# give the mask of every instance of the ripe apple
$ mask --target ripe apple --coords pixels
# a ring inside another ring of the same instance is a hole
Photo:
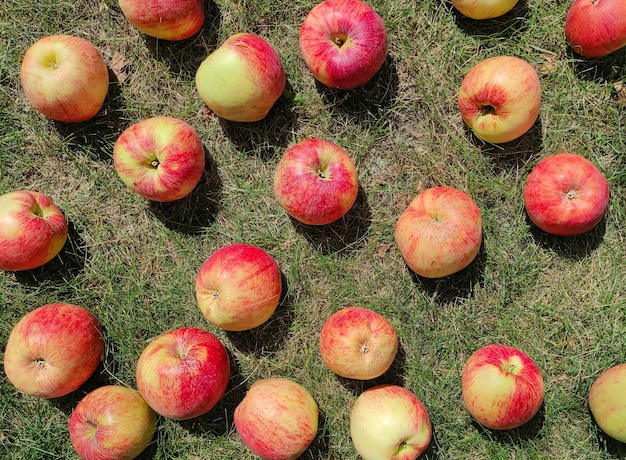
[[[565,31],[566,39],[574,51],[583,56],[588,58],[603,57],[621,48],[626,46],[626,3],[622,0],[574,0],[569,9],[565,21]]]
[[[93,44],[84,39],[69,35],[52,35],[40,39],[30,46],[24,55],[21,66],[21,84],[25,95],[34,108],[48,118],[63,122],[79,122],[87,120],[96,115],[102,106],[108,92],[109,80],[108,68],[102,56]]]
[[[279,55],[267,41],[258,35],[250,33],[239,33],[231,36],[202,62],[197,70],[195,78],[196,86],[199,96],[208,107],[220,117],[235,122],[256,122],[265,118],[285,89],[286,81],[285,73]]]
[[[271,316],[278,306],[282,290],[281,274],[278,265],[272,256],[260,248],[246,244],[231,244],[223,247],[211,255],[203,264],[196,279],[195,289],[198,306],[208,321],[221,328],[230,331],[240,331],[252,329],[266,322]]]
[[[564,236],[578,235],[589,231],[599,223],[604,215],[609,203],[609,186],[604,176],[592,162],[577,154],[566,152],[549,156],[538,163],[528,176],[523,192],[525,208],[531,220],[541,229],[552,234]]]
[[[43,265],[55,257],[61,250],[65,244],[68,234],[68,227],[64,215],[48,196],[34,191],[22,190],[7,193],[0,196],[0,270],[11,271],[20,271],[32,269]]]
[[[204,0],[119,0],[119,6],[127,20],[140,31],[155,38],[173,41],[189,38],[201,29],[205,21],[204,8]]]
[[[472,68],[463,79],[458,96],[458,106],[463,119],[477,137],[491,143],[502,143],[514,140],[526,133],[534,124],[538,117],[541,100],[540,80],[536,71],[526,60],[512,56],[495,56],[481,61]]]
[[[163,333],[146,346],[139,357],[136,367],[136,377],[138,390],[149,405],[158,413],[167,418],[177,420],[187,420],[204,414],[211,410],[223,396],[230,378],[230,364],[227,351],[218,338],[209,331],[192,327],[185,327]]]
[[[350,156],[341,147],[327,140],[310,138],[293,145],[288,148],[279,162],[275,172],[273,188],[276,199],[289,215],[302,223],[310,225],[323,225],[331,223],[339,219],[349,211],[355,202],[358,194],[358,180],[355,166]]]
[[[424,404],[409,389],[397,385],[383,384],[368,389],[359,395],[355,402],[350,415],[350,433],[355,448],[364,460],[414,460],[425,451],[432,439],[432,428],[430,419]]]
[[[134,389],[117,385],[108,385],[98,388],[86,395],[78,404],[69,418],[68,426],[71,443],[81,459],[86,460],[130,460],[136,458],[149,444],[154,434],[156,427],[156,414],[146,403],[140,394]]]
[[[330,370],[342,377],[363,380],[367,380],[379,377],[386,372],[394,361],[398,348],[398,338],[395,330],[389,321],[382,315],[367,308],[351,306],[337,311],[327,318],[321,330],[319,346],[323,360]]]
[[[256,455],[264,459],[281,460],[294,460],[304,453],[317,434],[319,413],[317,403],[309,392],[299,384],[287,378],[266,378],[254,382],[243,399],[235,409],[234,414],[234,424],[239,435],[246,446]]]
[[[64,396],[77,389],[92,375],[100,363],[104,347],[100,322],[90,311],[83,307],[65,303],[54,303],[41,306],[24,315],[11,330],[4,354],[4,368],[7,379],[20,391],[28,395],[46,398],[55,398]]]
[[[507,345],[493,344],[481,348],[474,352],[466,362],[462,375],[462,394],[465,406],[472,417],[485,427],[496,430],[506,430],[516,428],[528,422],[538,411],[542,405],[544,394],[544,384],[541,372],[530,357],[518,349]]]
[[[624,398],[624,388],[626,388],[626,364],[619,364],[608,369],[601,373],[596,379],[589,390],[588,401],[591,412],[597,424],[606,434],[623,443],[626,443],[626,401]]]
[[[114,166],[120,178],[132,191],[150,200],[162,202],[171,202],[187,196],[197,185],[204,171],[205,161],[204,147],[200,138],[194,129],[187,123],[179,119],[167,116],[156,116],[136,123],[124,130],[116,140],[113,151]]]
[[[465,268],[475,259],[481,246],[482,230],[481,213],[475,202],[465,193],[455,188],[439,186],[423,190],[415,197],[396,222],[394,235],[396,243],[406,263],[416,274],[428,278],[436,278],[448,276]]]
[[[382,66],[386,59],[388,50],[387,34],[384,21],[371,6],[359,0],[325,0],[312,8],[305,18],[301,26],[299,37],[300,50],[305,62],[313,76],[323,84],[333,88],[346,90],[357,88],[369,82]]]
[[[462,14],[472,19],[481,20],[495,18],[503,15],[510,11],[517,4],[518,0],[452,0],[454,7]]]

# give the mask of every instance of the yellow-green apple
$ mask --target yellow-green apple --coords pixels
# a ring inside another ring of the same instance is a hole
[[[503,15],[510,11],[517,4],[518,0],[452,0],[452,3],[457,10],[466,17],[473,19],[481,20],[495,18]]]
[[[69,418],[68,427],[71,442],[79,457],[84,460],[132,460],[145,450],[153,437],[156,427],[156,414],[147,404],[138,391],[130,388],[118,385],[106,385],[89,392],[77,405]]]
[[[143,33],[156,38],[173,41],[189,38],[201,29],[205,21],[204,6],[204,0],[119,0],[120,9],[128,21]]]
[[[626,46],[626,3],[622,0],[574,0],[571,4],[565,19],[565,33],[566,39],[574,51],[582,56],[589,58],[603,57]]]
[[[462,118],[476,136],[487,142],[494,143],[502,143],[515,140],[530,130],[538,118],[541,101],[541,91],[540,80],[536,71],[527,61],[515,56],[495,56],[481,61],[471,68],[462,81],[458,96],[458,105]]]
[[[177,420],[186,420],[208,413],[219,401],[225,392],[230,376],[230,365],[228,353],[219,339],[209,331],[193,327],[184,327],[163,333],[148,344],[141,353],[136,365],[136,374],[137,388],[149,406],[159,414],[167,418]]]
[[[195,290],[198,306],[208,321],[221,328],[230,331],[240,331],[252,329],[266,322],[271,316],[278,306],[282,290],[281,274],[278,265],[273,257],[261,248],[246,244],[231,244],[221,248],[208,257],[200,269],[196,279]]]
[[[285,89],[286,81],[285,73],[280,57],[273,47],[261,36],[251,33],[239,33],[229,37],[224,43],[206,57],[197,70],[195,78],[196,87],[201,100],[219,117],[236,122],[256,122],[265,118]]]
[[[13,328],[8,339],[4,355],[4,368],[7,379],[19,390],[28,395],[46,398],[55,398],[64,396],[79,388],[95,371],[100,363],[104,347],[101,324],[91,312],[83,307],[66,303],[54,303],[41,306],[24,315]]]
[[[398,348],[398,339],[395,329],[384,316],[370,309],[356,306],[350,306],[337,311],[328,317],[321,329],[319,343],[320,353],[323,360],[330,370],[342,377],[363,380],[367,380],[379,377],[386,372],[394,361]]]
[[[0,196],[0,270],[11,271],[20,271],[32,269],[41,266],[55,257],[62,249],[67,239],[68,233],[68,228],[66,220],[62,212],[48,196],[38,192],[27,190],[21,190],[6,193]]]
[[[234,422],[236,430],[244,443],[253,453],[261,458],[269,460],[292,460],[298,458],[304,453],[317,434],[319,412],[317,404],[310,392],[302,386],[291,379],[283,378],[267,378],[259,380],[252,384],[245,396],[234,411]]]
[[[336,89],[353,89],[368,83],[382,66],[386,59],[388,50],[387,32],[384,21],[371,6],[360,0],[325,0],[312,8],[303,21],[299,36],[299,44],[302,56],[312,75],[323,84]]]
[[[624,393],[626,386],[626,364],[620,364],[607,369],[598,376],[593,383],[589,391],[588,400],[590,410],[598,426],[609,436],[621,442],[626,443],[626,400],[624,397]]]
[[[136,123],[125,129],[116,140],[113,151],[114,166],[120,178],[132,191],[150,200],[161,202],[171,202],[189,195],[197,185],[204,171],[205,161],[204,147],[200,138],[195,129],[182,120],[168,116],[156,116]]]
[[[79,122],[87,120],[95,116],[102,106],[108,93],[109,77],[107,65],[97,48],[87,40],[72,35],[52,35],[40,39],[30,46],[24,55],[21,65],[21,84],[25,95],[34,108],[48,118],[63,122]]]
[[[475,258],[480,250],[482,235],[482,222],[479,208],[470,196],[458,189],[450,187],[439,186],[426,189],[417,194],[396,222],[394,235],[396,243],[406,263],[416,274],[428,278],[444,277],[455,273],[468,266]]]
[[[528,177],[523,190],[524,203],[528,216],[540,229],[552,234],[564,236],[579,235],[590,230],[600,222],[607,209],[610,195],[608,182],[602,173],[590,160],[573,153],[565,152],[546,157],[535,166]]]
[[[506,430],[516,428],[528,422],[538,411],[543,403],[544,391],[544,384],[541,372],[529,356],[515,347],[499,344],[492,344],[483,347],[474,352],[466,362],[462,374],[462,395],[464,403],[471,416],[483,426],[496,430]]]
[[[432,428],[430,418],[426,408],[416,395],[406,388],[398,385],[384,384],[367,389],[359,395],[354,404],[350,416],[350,434],[355,448],[364,460],[414,460],[426,450],[432,438]]]
[[[351,208],[355,202],[358,194],[358,181],[356,169],[353,160],[345,150],[330,141],[314,138],[309,138],[293,145],[287,149],[278,164],[275,172],[273,187],[276,199],[289,215],[302,223],[310,225],[323,225],[331,223],[343,217]]]

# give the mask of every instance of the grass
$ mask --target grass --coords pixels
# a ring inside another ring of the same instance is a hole
[[[297,44],[299,25],[315,1],[223,0],[208,2],[206,27],[193,38],[172,44],[144,36],[126,22],[115,1],[4,0],[0,6],[0,193],[25,188],[46,192],[62,209],[70,224],[70,240],[59,256],[44,267],[27,272],[0,274],[0,355],[15,321],[37,306],[59,300],[89,307],[105,326],[106,353],[101,368],[81,389],[59,400],[42,400],[22,395],[0,374],[0,459],[75,459],[67,434],[67,417],[87,391],[108,382],[135,386],[134,365],[145,344],[160,333],[181,326],[205,327],[218,335],[230,352],[233,372],[226,396],[209,414],[181,423],[159,418],[157,433],[142,459],[252,459],[233,427],[232,412],[254,380],[275,376],[291,377],[312,391],[322,414],[318,436],[303,458],[357,459],[349,437],[348,414],[357,394],[376,383],[389,382],[407,386],[427,405],[435,435],[424,459],[609,459],[626,457],[625,447],[600,433],[585,403],[590,384],[602,370],[626,360],[626,155],[624,85],[626,54],[622,51],[592,62],[574,55],[563,40],[563,24],[569,2],[523,0],[505,17],[479,23],[459,16],[447,1],[378,0],[372,3],[385,20],[390,38],[390,56],[379,74],[365,87],[349,92],[332,91],[315,83],[300,56]],[[75,34],[94,42],[117,77],[101,112],[91,121],[70,126],[45,120],[29,106],[19,85],[20,58],[33,41],[53,33]],[[457,187],[471,194],[483,212],[484,241],[480,255],[468,269],[443,280],[424,280],[409,273],[392,239],[395,220],[420,188],[441,184]],[[206,174],[195,193],[177,203],[154,205],[130,193],[116,176],[111,157],[114,140],[129,124],[160,113],[186,119],[201,134],[207,153]],[[266,120],[251,124],[227,123],[205,112],[194,88],[194,71],[206,55],[233,32],[257,31],[276,47],[285,65],[289,86]],[[193,285],[199,267],[212,252],[235,241],[258,245],[272,254],[280,265],[286,288],[280,307],[270,321],[254,331],[228,334],[207,324],[195,304]],[[272,173],[282,153],[291,143],[312,136],[327,138],[347,148],[357,164],[361,189],[356,205],[342,221],[317,230],[293,223],[272,196]],[[542,85],[542,107],[538,123],[521,139],[499,146],[484,144],[470,134],[456,109],[456,94],[463,76],[479,59],[507,53],[527,59],[538,71]],[[557,238],[536,230],[525,215],[521,194],[526,175],[544,156],[568,150],[589,158],[605,173],[612,191],[607,216],[596,229],[578,238]],[[461,401],[460,377],[464,362],[476,348],[496,341],[525,350],[542,369],[546,385],[545,402],[539,414],[525,426],[504,433],[485,429],[473,422]],[[323,366],[316,341],[323,321],[338,308],[359,304],[384,314],[398,331],[402,348],[390,372],[370,383],[340,379]]]

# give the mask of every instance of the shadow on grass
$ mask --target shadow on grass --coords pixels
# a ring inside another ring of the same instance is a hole
[[[610,54],[604,57],[594,58],[586,58],[574,52],[571,47],[568,47],[568,58],[573,64],[573,69],[576,77],[582,80],[601,84],[622,82],[626,71],[626,54],[618,51]]]
[[[618,459],[622,459],[626,458],[626,444],[615,439],[606,434],[597,424],[589,407],[587,407],[589,417],[593,422],[595,429],[595,435],[598,446],[601,451],[608,453],[612,457]]]
[[[480,20],[470,18],[463,15],[448,1],[448,5],[454,16],[456,24],[465,34],[477,37],[492,38],[510,38],[516,34],[524,32],[528,27],[528,19],[530,15],[530,11],[526,0],[520,0],[510,11],[499,17],[495,18]]]
[[[532,222],[530,218],[526,214],[526,219],[527,223],[530,227],[533,238],[537,244],[545,249],[553,251],[560,256],[574,260],[578,260],[586,258],[592,254],[600,245],[603,242],[606,229],[606,216],[600,221],[598,225],[589,231],[581,235],[571,236],[560,236],[547,233],[540,229]]]
[[[543,403],[534,417],[525,424],[517,428],[506,430],[495,430],[488,428],[473,420],[472,424],[482,436],[490,441],[498,442],[502,444],[522,446],[528,441],[542,437],[540,436],[545,423],[545,403]]]

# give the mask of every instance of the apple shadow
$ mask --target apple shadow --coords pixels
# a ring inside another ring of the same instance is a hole
[[[481,38],[495,39],[506,38],[510,38],[517,34],[524,32],[528,28],[527,21],[530,16],[530,10],[526,0],[520,0],[510,11],[499,17],[479,20],[470,18],[460,13],[453,5],[450,1],[446,2],[448,7],[454,16],[457,25],[465,34]]]
[[[520,427],[507,430],[496,430],[485,427],[473,419],[472,424],[482,436],[490,441],[506,445],[510,445],[523,446],[527,441],[537,439],[542,437],[542,432],[545,422],[545,402],[543,402],[536,415],[526,423]]]
[[[568,45],[568,60],[573,63],[573,67],[576,77],[580,80],[602,84],[622,82],[626,73],[626,57],[625,48],[623,48],[603,57],[593,58],[586,58],[578,54]]]

